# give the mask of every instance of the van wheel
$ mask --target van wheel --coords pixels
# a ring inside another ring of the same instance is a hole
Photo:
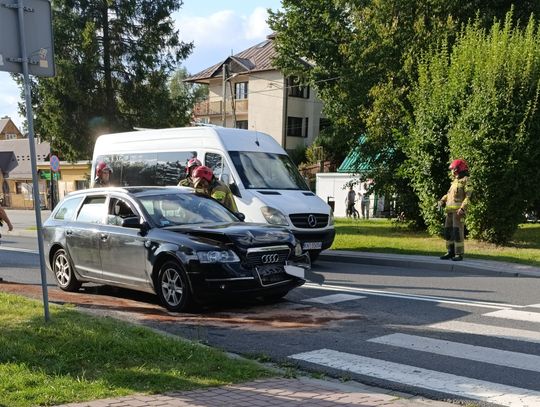
[[[52,270],[58,286],[62,290],[70,292],[74,292],[78,291],[82,284],[78,280],[75,275],[74,268],[70,259],[67,253],[64,249],[60,249],[55,252],[53,257],[52,266]]]
[[[170,311],[175,312],[179,312],[187,310],[191,305],[192,301],[190,289],[187,275],[180,265],[174,261],[166,261],[161,267],[157,277],[156,292],[163,306]]]

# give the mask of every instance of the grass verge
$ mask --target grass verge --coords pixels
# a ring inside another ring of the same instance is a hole
[[[331,249],[386,253],[409,254],[415,254],[437,256],[445,253],[445,244],[443,238],[430,236],[425,232],[412,231],[387,219],[362,220],[336,219],[336,237]],[[510,243],[505,246],[499,246],[466,238],[465,245],[465,253],[467,258],[475,258],[519,263],[540,266],[540,224],[524,224],[519,227]]]
[[[77,312],[70,306],[51,306],[51,322],[44,323],[42,303],[22,297],[0,292],[0,406],[21,407],[40,405],[53,405],[129,395],[135,393],[153,394],[173,390],[189,390],[202,387],[226,385],[276,375],[254,362],[229,358],[223,352],[195,343],[162,336],[146,328],[135,326],[109,318],[97,318]]]

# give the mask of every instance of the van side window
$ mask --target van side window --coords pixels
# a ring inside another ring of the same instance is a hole
[[[215,176],[219,179],[229,184],[235,181],[231,178],[231,172],[226,162],[221,154],[215,153],[205,153],[205,165],[213,170]]]
[[[115,186],[141,186],[145,185],[160,186],[168,186],[177,185],[179,181],[186,176],[185,168],[189,159],[196,155],[196,152],[190,151],[183,151],[179,152],[163,152],[120,154],[101,156],[96,160],[108,162],[114,172],[111,175],[111,184]]]

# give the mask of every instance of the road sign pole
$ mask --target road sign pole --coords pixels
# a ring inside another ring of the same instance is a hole
[[[29,72],[29,61],[26,46],[26,39],[24,25],[24,17],[25,9],[23,0],[18,0],[18,17],[19,25],[20,47],[22,62],[27,120],[28,124],[28,133],[32,173],[33,191],[33,197],[37,229],[37,236],[40,261],[41,280],[44,308],[45,321],[50,321],[48,300],[47,279],[45,265],[44,249],[42,233],[42,228],[41,209],[39,191],[39,184],[37,171],[36,154],[33,123],[33,113],[31,99]],[[29,9],[28,12],[33,12]]]

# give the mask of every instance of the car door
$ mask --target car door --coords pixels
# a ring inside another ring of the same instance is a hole
[[[150,284],[146,268],[146,258],[145,237],[141,235],[140,229],[121,226],[123,220],[129,217],[135,217],[140,220],[141,216],[130,201],[124,197],[112,194],[108,202],[106,221],[100,236],[100,254],[104,280],[111,283],[137,288]]]
[[[97,194],[95,195],[87,196],[80,207],[75,220],[67,225],[65,233],[67,249],[76,269],[82,277],[95,278],[101,278],[100,239],[99,237],[100,229],[103,225],[106,211],[106,194]]]

